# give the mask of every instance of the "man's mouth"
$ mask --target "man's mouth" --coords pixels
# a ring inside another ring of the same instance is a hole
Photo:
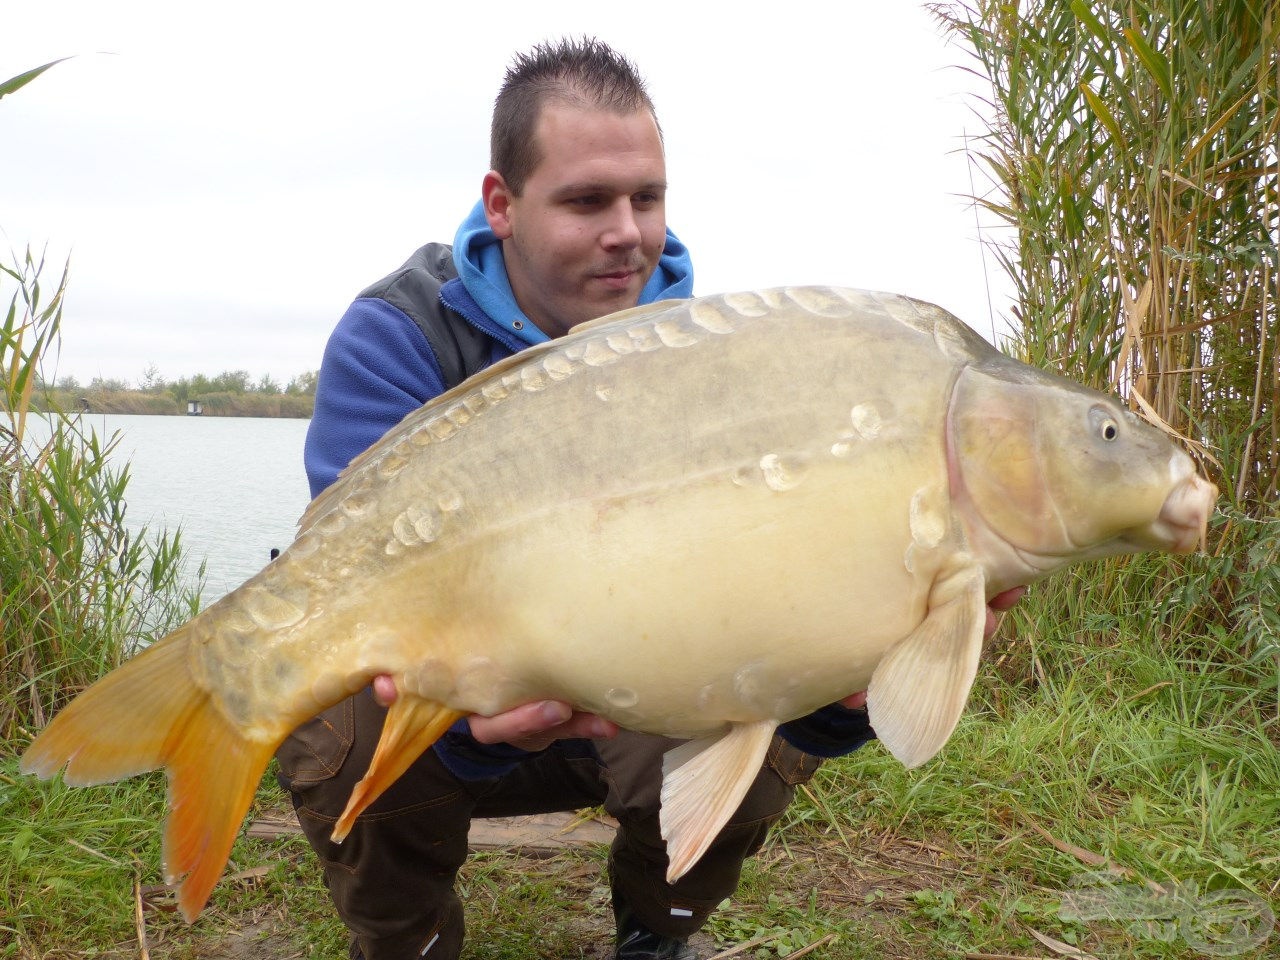
[[[611,289],[624,290],[631,285],[638,272],[635,268],[624,267],[615,269],[594,273],[594,278],[598,280]]]
[[[622,288],[628,286],[634,274],[632,271],[617,272],[598,274],[597,278],[610,286]]]

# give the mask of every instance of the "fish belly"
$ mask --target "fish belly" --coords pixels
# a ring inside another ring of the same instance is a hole
[[[477,615],[470,627],[471,651],[451,678],[436,658],[429,658],[435,682],[416,671],[418,688],[462,709],[489,714],[535,697],[555,697],[610,718],[631,729],[686,737],[710,733],[732,722],[791,719],[865,687],[885,650],[921,622],[940,549],[911,561],[910,496],[887,502],[883,488],[857,490],[856,469],[834,464],[809,470],[795,488],[779,492],[766,484],[742,485],[734,473],[618,501],[585,501],[566,505],[521,530],[511,530],[468,564],[489,593],[475,596]]]

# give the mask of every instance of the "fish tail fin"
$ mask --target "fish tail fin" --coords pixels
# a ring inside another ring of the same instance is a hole
[[[221,872],[275,744],[252,740],[218,709],[190,671],[191,623],[146,649],[87,689],[56,716],[25,751],[18,769],[48,780],[62,769],[64,782],[72,786],[106,783],[160,768],[167,769],[169,812],[164,836],[163,867],[166,883],[179,883],[179,906],[188,923],[196,919]]]
[[[355,787],[342,814],[336,823],[331,837],[334,842],[342,842],[348,835],[357,817],[385,791],[427,749],[455,722],[468,714],[402,691],[388,710],[383,729],[367,772]]]

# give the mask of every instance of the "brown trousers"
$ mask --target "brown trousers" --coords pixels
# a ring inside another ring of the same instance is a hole
[[[591,758],[570,759],[553,750],[533,757],[501,778],[470,782],[457,779],[430,749],[360,817],[343,845],[332,844],[328,836],[353,787],[368,767],[385,715],[367,689],[300,727],[278,750],[281,783],[291,792],[300,824],[324,866],[325,879],[337,911],[352,934],[352,955],[372,960],[453,960],[459,956],[464,936],[463,908],[454,890],[455,878],[468,853],[467,836],[472,817],[510,816],[603,806],[620,824],[609,857],[611,884],[646,927],[667,937],[685,938],[701,927],[714,908],[736,889],[743,861],[759,849],[771,824],[784,812],[798,784],[812,777],[820,761],[775,738],[765,765],[736,814],[694,868],[674,885],[665,883],[667,859],[658,824],[661,755],[677,741],[629,732],[593,744],[604,763]]]

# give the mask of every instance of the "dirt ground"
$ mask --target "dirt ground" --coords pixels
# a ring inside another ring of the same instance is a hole
[[[759,858],[780,889],[812,891],[824,911],[847,917],[860,913],[873,926],[879,917],[888,926],[896,914],[912,912],[912,893],[954,879],[967,872],[960,852],[935,845],[898,839],[861,853],[856,866],[850,863],[848,851],[791,843],[766,850]],[[554,878],[559,893],[568,901],[590,906],[566,918],[583,960],[607,960],[611,955],[612,921],[600,883],[599,863],[556,854],[577,847],[607,844],[613,833],[613,824],[566,814],[476,822],[471,838],[474,850],[501,851],[513,858],[505,867],[507,874]],[[190,942],[169,944],[162,934],[146,944],[134,944],[126,951],[104,951],[95,955],[106,960],[174,960],[196,956],[204,960],[310,960],[290,933],[295,923],[280,905],[272,903],[235,915],[235,923],[193,946]],[[692,941],[703,958],[751,957],[752,938],[746,934],[732,946],[719,945],[705,932]],[[285,813],[254,821],[250,834],[267,839],[298,830],[295,822]],[[142,900],[149,909],[171,910],[170,894],[160,888],[144,892]],[[271,867],[260,867],[223,880],[251,885]],[[917,956],[905,944],[901,955],[888,946],[878,954],[890,960]],[[820,942],[808,956],[824,957]],[[885,942],[893,943],[892,931],[886,929]]]

